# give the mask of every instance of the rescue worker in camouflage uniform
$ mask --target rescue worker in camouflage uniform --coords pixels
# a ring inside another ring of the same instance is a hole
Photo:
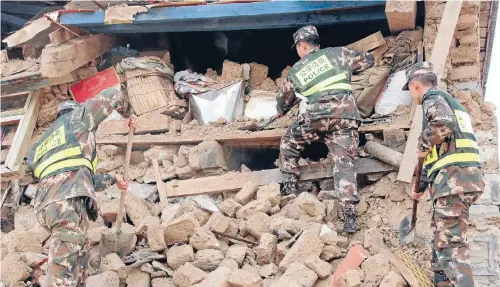
[[[452,96],[436,87],[437,83],[437,77],[431,63],[424,62],[413,65],[406,70],[407,83],[402,89],[409,90],[415,103],[422,105],[423,113],[423,130],[419,139],[417,150],[418,156],[424,159],[418,193],[413,194],[414,199],[419,200],[424,191],[429,189],[433,207],[431,225],[432,233],[432,250],[431,261],[436,287],[449,286],[468,287],[475,286],[471,267],[469,250],[466,236],[469,214],[469,207],[481,196],[484,186],[482,175],[478,147],[473,131],[470,117],[464,107],[460,104]]]
[[[295,93],[299,93],[307,99],[308,105],[306,111],[300,115],[288,128],[280,143],[280,168],[284,175],[284,179],[282,191],[284,195],[296,192],[296,185],[298,174],[298,159],[306,144],[323,140],[329,149],[328,157],[334,162],[334,191],[321,191],[325,194],[329,194],[341,200],[344,204],[345,232],[356,232],[356,205],[359,201],[354,163],[358,141],[358,124],[360,119],[350,83],[352,72],[360,72],[374,65],[374,57],[368,53],[359,53],[347,47],[339,47],[320,49],[319,36],[314,26],[306,26],[301,28],[293,35],[294,43],[298,54],[301,59],[292,67],[277,97],[277,104],[278,116],[285,114],[298,100]]]
[[[95,133],[99,124],[115,110],[128,119],[127,123],[128,127],[137,127],[137,117],[133,114],[127,98],[118,90],[114,88],[110,88],[103,91],[94,98],[88,100],[80,105],[73,101],[64,102],[58,107],[56,120],[28,153],[28,164],[33,171],[34,176],[40,179],[36,192],[35,202],[35,210],[38,222],[43,227],[51,233],[51,242],[48,259],[48,270],[42,286],[81,286],[85,281],[85,270],[87,266],[87,254],[89,247],[85,237],[90,220],[95,221],[97,217],[96,201],[94,191],[105,189],[116,183],[119,189],[125,192],[129,183],[119,175],[114,176],[109,174],[99,175],[95,174],[96,168],[96,150]]]

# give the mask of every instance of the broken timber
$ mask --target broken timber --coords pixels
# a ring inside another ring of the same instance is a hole
[[[170,121],[168,117],[162,116],[156,116],[151,118],[143,120],[139,119],[135,134],[160,133],[169,131]],[[125,124],[125,120],[119,120],[117,121],[106,121],[100,124],[97,133],[97,137],[102,137],[110,135],[123,134],[123,135],[128,134],[129,128]]]
[[[58,46],[47,47],[42,51],[41,60],[41,74],[45,77],[62,77],[82,66],[108,51],[112,48],[114,43],[113,38],[100,34],[95,34],[79,38],[73,38]]]
[[[6,167],[14,171],[18,168],[27,152],[30,142],[31,137],[37,120],[40,107],[40,94],[41,90],[34,91],[32,96],[28,97],[29,103],[26,112],[23,117],[19,123],[18,127],[8,154],[5,163]]]
[[[450,46],[459,16],[463,1],[459,0],[455,1],[447,1],[439,27],[435,42],[434,44],[430,62],[434,65],[434,69],[438,77],[438,81],[440,78],[440,74],[443,72],[446,60],[449,52]],[[417,155],[416,151],[418,142],[418,138],[422,130],[423,111],[421,105],[418,105],[415,110],[411,128],[405,148],[403,159],[404,165],[401,166],[396,180],[410,183],[412,179],[415,167],[417,163]]]
[[[217,135],[181,136],[160,134],[156,135],[136,135],[134,138],[134,145],[137,146],[197,144],[205,140],[214,140],[223,145],[243,147],[278,147],[282,136],[285,134],[285,129],[275,129],[271,130],[259,131],[249,133],[235,134],[228,133]],[[128,139],[124,135],[129,131],[123,125],[122,121],[109,121],[101,124],[97,133],[97,143],[100,144],[126,145]],[[140,134],[151,133],[157,133],[171,130],[174,123],[167,125],[163,125],[163,120],[153,118],[141,121],[139,121],[139,126],[136,133]],[[359,128],[359,133],[372,132],[381,132],[386,129],[410,129],[410,124],[406,122],[401,124],[397,122],[393,124],[387,124],[365,125]],[[153,121],[158,124],[149,123],[146,121]],[[144,128],[140,128],[143,121]],[[175,130],[180,132],[180,127]],[[180,124],[180,121],[175,122]]]
[[[249,180],[258,185],[265,185],[273,183],[281,183],[283,179],[279,169],[272,169],[250,172],[239,173],[233,172],[218,176],[207,177],[184,180],[170,181],[166,183],[167,197],[178,197],[205,194],[213,194],[225,192],[239,191]],[[327,162],[308,165],[300,167],[300,175],[299,180],[304,181],[316,180],[333,177],[333,162]],[[393,171],[395,168],[376,159],[368,158],[364,158],[355,160],[355,166],[358,174],[362,174]]]
[[[401,162],[404,155],[392,149],[372,141],[368,141],[365,145],[364,147],[364,151],[369,154],[382,161],[396,167],[400,167]]]
[[[359,52],[366,52],[374,49],[378,47],[386,44],[386,42],[381,32],[379,31],[364,38],[347,46],[347,47]]]

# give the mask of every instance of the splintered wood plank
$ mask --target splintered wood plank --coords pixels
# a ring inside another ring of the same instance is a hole
[[[361,52],[366,52],[374,49],[385,44],[386,44],[385,40],[383,37],[382,33],[379,31],[364,38],[347,46],[348,47],[356,51]]]
[[[249,180],[258,185],[265,185],[273,183],[281,183],[283,179],[280,169],[267,170],[239,173],[237,172],[228,173],[220,176],[216,176],[166,182],[167,197],[178,197],[205,194],[213,194],[226,192],[239,191]],[[334,168],[332,162],[326,162],[324,163],[317,163],[300,167],[300,175],[299,180],[304,181],[316,180],[333,177],[333,172]],[[393,167],[378,160],[370,158],[364,158],[355,160],[355,166],[358,174],[362,174],[382,172],[389,172],[395,169]]]
[[[45,77],[62,77],[82,66],[113,48],[114,41],[111,37],[101,34],[95,34],[93,35],[87,35],[82,38],[78,37],[71,39],[64,43],[58,46],[48,46],[42,51],[41,60],[41,74]]]
[[[210,135],[190,136],[162,135],[138,135],[134,137],[134,146],[168,145],[173,145],[196,144],[206,140],[215,140],[221,144],[230,146],[253,147],[279,147],[280,138],[284,135],[285,130],[272,130],[270,131],[263,131],[239,134],[227,133]],[[103,144],[126,145],[128,139],[124,136],[118,135],[114,135],[98,139],[97,144]]]
[[[434,66],[434,69],[440,80],[440,75],[443,71],[448,54],[455,29],[459,16],[463,1],[458,0],[456,1],[447,1],[439,27],[435,42],[433,48],[430,61]],[[423,111],[421,105],[418,105],[415,109],[409,135],[406,144],[402,162],[406,164],[401,165],[398,173],[397,180],[409,183],[411,182],[416,164],[418,160],[416,151],[418,142],[418,138],[422,130]]]
[[[169,129],[170,121],[168,117],[156,116],[147,119],[139,118],[138,125],[135,131],[135,134],[160,133],[163,132],[167,132]],[[106,137],[104,136],[123,134],[123,135],[128,134],[129,129],[126,125],[126,120],[117,120],[115,121],[106,121],[100,124],[97,133],[97,137]]]
[[[30,102],[26,112],[20,122],[15,135],[8,155],[6,161],[6,165],[9,169],[13,169],[17,168],[20,164],[27,152],[35,124],[37,120],[40,107],[40,96],[41,90],[38,90],[32,93],[34,93],[32,97],[30,97]]]

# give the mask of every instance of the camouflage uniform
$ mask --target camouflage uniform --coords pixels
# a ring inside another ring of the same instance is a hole
[[[85,269],[87,265],[87,253],[89,246],[85,239],[90,217],[94,221],[97,216],[96,204],[94,191],[107,188],[114,184],[117,179],[112,175],[93,175],[88,168],[81,169],[64,172],[41,179],[38,185],[35,200],[35,210],[39,224],[52,234],[46,279],[43,286],[77,286],[84,282]],[[116,110],[126,117],[130,116],[132,112],[127,100],[120,91],[113,88],[104,91],[92,99],[88,100],[71,112],[71,123],[84,157],[90,160],[96,151],[95,133],[99,124],[110,115],[112,111]]]
[[[481,195],[484,185],[482,178],[480,162],[457,162],[446,166],[433,172],[429,176],[430,167],[426,166],[425,161],[422,170],[419,192],[423,192],[429,187],[430,194],[433,205],[431,226],[432,232],[432,249],[431,262],[435,277],[435,285],[440,286],[474,286],[472,270],[470,264],[470,255],[466,236],[469,214],[469,207]],[[423,130],[419,139],[418,147],[420,151],[425,152],[429,151],[430,155],[425,159],[432,158],[434,151],[440,159],[460,149],[460,145],[457,140],[456,131],[461,129],[457,114],[452,105],[460,105],[449,101],[456,101],[451,98],[446,99],[446,93],[433,86],[423,97],[422,104],[424,119]],[[431,64],[425,62],[416,64],[407,70],[408,81],[418,74],[433,73]],[[473,128],[469,126],[471,133]],[[471,139],[475,139],[472,134]]]
[[[335,191],[326,191],[344,202],[351,203],[359,202],[354,161],[358,144],[358,126],[359,116],[357,106],[350,89],[324,89],[308,97],[308,107],[288,128],[280,143],[280,167],[286,177],[285,181],[290,181],[293,185],[298,175],[298,159],[306,144],[324,140],[329,150],[328,157],[335,163],[334,174],[334,185]],[[277,97],[277,109],[280,115],[286,113],[297,99],[295,93],[306,94],[306,88],[293,75],[300,72],[310,64],[322,58],[332,64],[331,68],[336,70],[338,74],[345,75],[344,84],[350,87],[351,72],[360,72],[374,65],[374,57],[368,53],[359,53],[351,49],[344,47],[327,48],[321,50],[317,47],[312,49],[308,54],[293,66]],[[308,38],[312,35],[317,36],[316,28],[309,25],[298,30],[294,35],[295,43]],[[324,55],[318,57],[319,52]]]

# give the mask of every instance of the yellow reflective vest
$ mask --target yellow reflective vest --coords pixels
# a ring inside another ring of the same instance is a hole
[[[338,66],[332,59],[334,56],[331,51],[328,49],[323,49],[308,55],[291,68],[288,76],[294,84],[297,91],[302,95],[308,98],[308,103],[313,103],[323,95],[338,92],[347,92],[352,90],[350,82],[350,70],[348,66]]]
[[[50,127],[39,141],[34,146],[30,151],[28,155],[28,164],[33,171],[34,176],[41,179],[71,170],[76,170],[82,168],[87,168],[93,173],[95,173],[95,169],[97,157],[95,151],[91,160],[84,157],[79,143],[74,133],[71,122],[71,113],[67,113],[59,117]]]
[[[455,149],[451,151],[449,146],[448,151],[440,156],[438,152],[439,148],[437,146],[433,146],[427,157],[425,159],[423,165],[424,169],[427,170],[427,176],[430,177],[434,173],[445,167],[452,165],[457,165],[461,167],[468,167],[472,166],[477,167],[481,167],[478,147],[475,136],[473,132],[472,123],[469,115],[466,111],[464,107],[460,104],[452,97],[445,92],[436,90],[428,93],[425,95],[434,94],[443,97],[455,114],[456,128],[453,132],[453,138],[451,139],[455,144]],[[428,123],[426,117],[424,117],[423,122],[424,128]]]

